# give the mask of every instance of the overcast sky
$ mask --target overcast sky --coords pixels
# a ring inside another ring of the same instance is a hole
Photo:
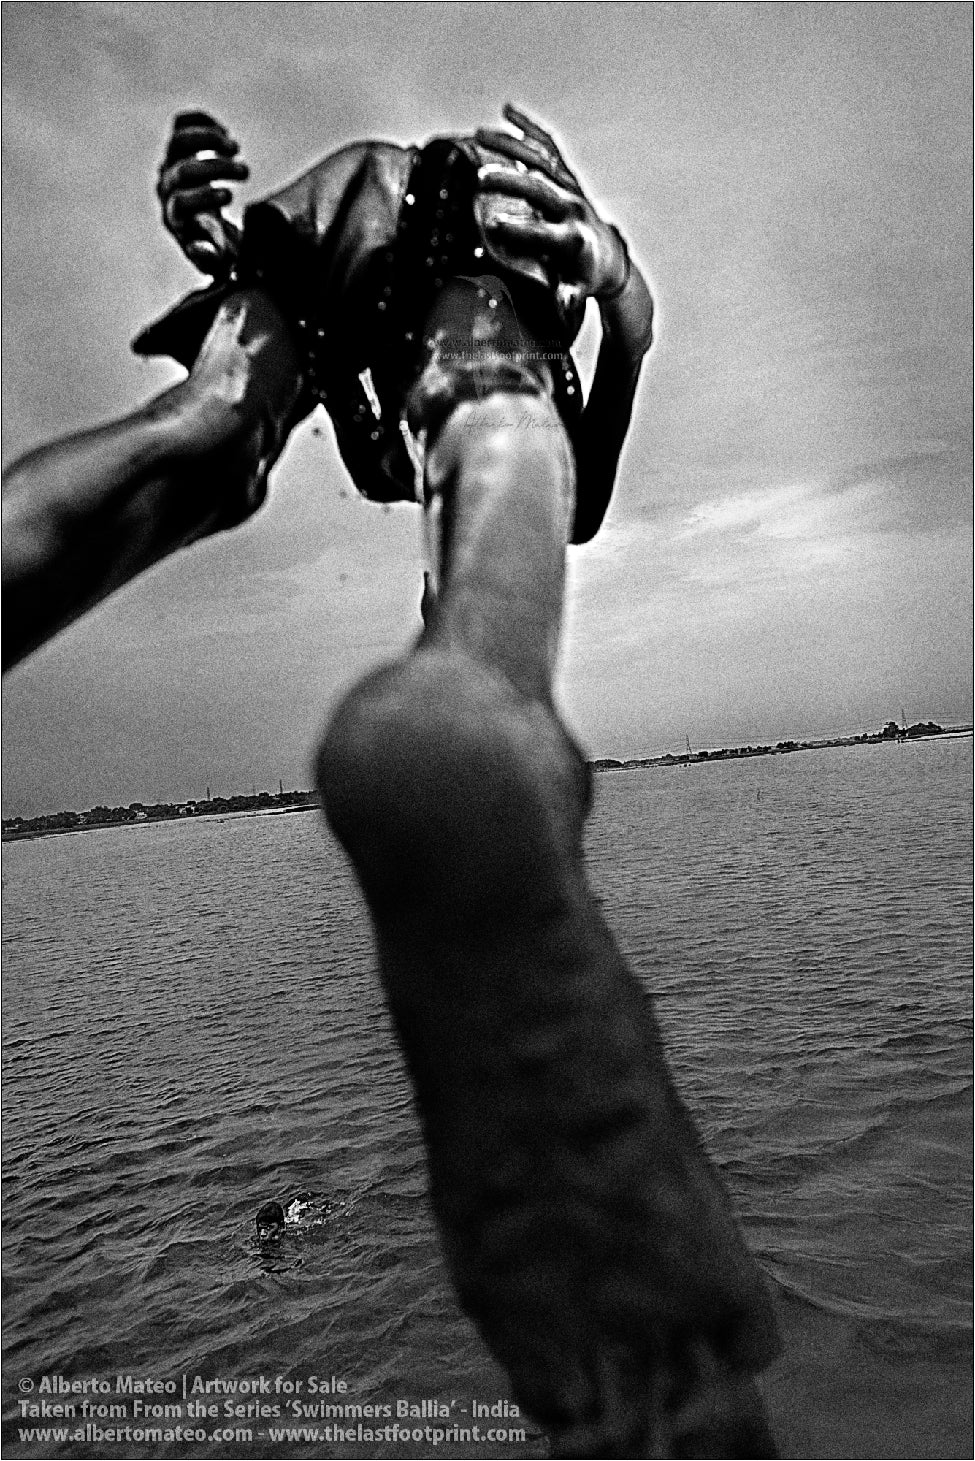
[[[559,691],[570,720],[594,756],[710,745],[876,727],[891,718],[971,719],[970,8],[967,4],[556,5],[9,4],[4,7],[5,326],[5,462],[43,439],[119,415],[179,375],[176,367],[136,362],[127,341],[197,279],[157,223],[153,176],[173,112],[188,105],[215,111],[239,137],[253,171],[244,201],[277,186],[344,141],[365,135],[410,141],[492,120],[509,97],[548,120],[647,270],[658,301],[659,339],[647,363],[611,516],[593,545],[571,552],[571,596]],[[247,527],[154,570],[48,646],[4,683],[4,814],[114,803],[310,784],[310,750],[329,705],[355,675],[401,650],[419,629],[420,535],[416,511],[362,503],[343,474],[324,415],[298,432],[274,477],[270,505]]]

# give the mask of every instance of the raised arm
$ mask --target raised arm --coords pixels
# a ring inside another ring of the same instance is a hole
[[[188,377],[121,419],[39,447],[4,469],[2,500],[3,667],[15,664],[112,592],[183,545],[242,522],[261,506],[267,487],[267,474],[284,443],[301,384],[300,366],[287,324],[270,299],[257,290],[229,287]],[[237,231],[222,212],[232,195],[229,184],[247,177],[246,166],[234,158],[238,146],[221,125],[201,112],[178,115],[157,182],[165,224],[192,263],[219,282],[227,278],[236,255]]]
[[[627,253],[621,284],[605,294],[596,296],[600,311],[602,337],[594,378],[585,409],[577,459],[578,481],[578,507],[574,542],[588,542],[599,529],[609,505],[629,424],[643,360],[652,342],[653,301],[645,279]]]
[[[607,510],[629,424],[641,365],[652,340],[653,303],[649,288],[618,229],[600,216],[551,135],[520,110],[508,105],[503,116],[519,133],[479,128],[477,141],[511,161],[484,165],[479,173],[482,190],[524,200],[533,208],[534,217],[495,218],[493,226],[500,239],[533,252],[564,288],[597,301],[601,314],[602,338],[594,380],[583,418],[583,427],[577,450],[577,515],[574,542],[587,542],[598,529]]]

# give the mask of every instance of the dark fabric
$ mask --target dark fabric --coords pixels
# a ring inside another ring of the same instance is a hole
[[[555,377],[564,370],[563,358],[554,351],[543,350],[527,330],[504,281],[497,275],[484,273],[473,276],[452,276],[436,296],[424,327],[423,367],[406,400],[406,419],[414,435],[423,432],[429,445],[459,402],[482,400],[495,393],[555,397]]]
[[[446,282],[457,275],[475,278],[486,272],[499,279],[534,351],[549,366],[554,400],[572,439],[578,434],[583,394],[569,350],[582,322],[585,302],[565,297],[536,260],[493,252],[485,226],[495,205],[510,211],[511,200],[477,196],[477,166],[490,157],[469,138],[441,138],[415,149],[379,142],[359,142],[339,150],[283,189],[246,209],[238,263],[228,281],[193,293],[137,337],[132,348],[141,355],[169,355],[190,370],[221,303],[235,288],[258,285],[269,293],[293,328],[307,370],[304,390],[293,417],[295,425],[321,401],[332,419],[341,456],[358,490],[371,500],[390,502],[415,498],[415,469],[401,428],[407,396],[426,362],[424,327]],[[370,397],[360,377],[368,371],[374,394]]]

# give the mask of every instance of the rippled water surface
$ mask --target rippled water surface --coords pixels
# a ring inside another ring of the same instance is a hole
[[[451,1299],[426,1201],[422,1155],[407,1083],[374,975],[369,930],[348,868],[315,812],[162,823],[7,844],[4,859],[4,979],[5,1443],[9,1455],[422,1456],[431,1448],[408,1441],[133,1443],[17,1441],[18,1385],[44,1377],[226,1377],[343,1378],[358,1403],[454,1403],[449,1424],[469,1425],[472,1399],[502,1408],[507,1386]],[[656,1002],[678,1081],[728,1182],[748,1237],[779,1294],[787,1351],[766,1384],[784,1453],[814,1458],[970,1455],[971,1139],[971,739],[943,740],[598,776],[589,840],[592,876],[622,946]],[[258,1205],[301,1188],[328,1195],[328,1219],[259,1248],[252,1224]],[[441,1456],[543,1456],[544,1442],[441,1443]]]

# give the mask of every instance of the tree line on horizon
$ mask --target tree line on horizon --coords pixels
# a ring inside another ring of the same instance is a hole
[[[109,807],[101,805],[81,812],[65,811],[28,818],[17,817],[2,820],[2,832],[7,835],[118,825],[278,807],[316,806],[321,802],[317,791],[293,790],[274,794],[264,791],[250,795],[236,795],[228,798],[216,797],[179,803],[164,803],[148,804],[134,802],[126,806]]]
[[[802,750],[897,741],[943,734],[945,728],[932,721],[916,723],[910,726],[900,726],[891,719],[881,731],[841,737],[833,737],[807,741],[781,740],[776,743],[701,750],[677,754],[669,752],[657,757],[632,759],[602,758],[589,763],[595,770],[618,769],[652,766],[666,766],[696,762],[781,754]]]
[[[321,798],[316,790],[282,790],[277,795],[264,791],[248,795],[237,795],[227,798],[215,797],[178,803],[146,804],[139,802],[113,807],[101,805],[79,812],[67,810],[26,819],[19,816],[2,820],[2,834],[7,837],[200,816],[272,808],[318,806]],[[705,750],[677,755],[669,753],[657,757],[623,761],[616,758],[598,758],[589,763],[594,770],[677,764],[784,753],[805,749],[912,739],[944,733],[944,728],[933,721],[919,722],[904,728],[891,719],[880,732],[813,741],[781,740],[775,744]]]

